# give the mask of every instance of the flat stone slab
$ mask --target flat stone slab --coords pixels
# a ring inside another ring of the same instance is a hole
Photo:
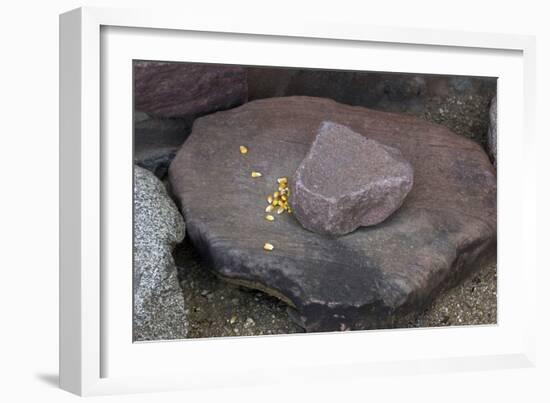
[[[479,145],[444,128],[406,115],[393,114],[339,104],[326,98],[286,97],[255,101],[237,108],[207,116],[196,121],[191,134],[170,166],[169,175],[174,192],[182,207],[190,239],[219,275],[238,283],[266,291],[277,296],[296,308],[297,318],[308,331],[381,328],[390,325],[399,315],[423,308],[444,288],[454,284],[486,258],[494,256],[496,249],[496,180],[494,168]],[[265,220],[265,196],[273,192],[279,177],[292,175],[309,150],[320,124],[327,120],[347,126],[352,130],[401,151],[414,168],[414,185],[400,209],[380,225],[362,228],[339,238],[316,234],[304,229],[291,213],[278,214],[273,222]],[[262,248],[266,241],[275,246],[271,252]],[[248,153],[243,155],[239,151],[240,144],[248,147]],[[263,177],[251,178],[251,171],[261,172]]]
[[[322,123],[310,150],[292,177],[291,184],[290,202],[294,215],[304,228],[320,234],[343,235],[353,231],[362,226],[369,226],[381,223],[400,207],[413,185],[413,169],[409,162],[404,159],[400,151],[359,134],[342,125],[327,121]]]

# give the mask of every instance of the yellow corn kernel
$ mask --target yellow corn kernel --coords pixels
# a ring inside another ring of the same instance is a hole
[[[271,195],[267,197],[267,200],[270,205],[273,201],[273,198]]]
[[[267,206],[265,210],[266,213],[269,213],[273,211],[274,210],[274,206],[270,204],[270,205]]]
[[[242,145],[238,148],[240,149],[240,153],[243,154],[247,154],[248,150],[249,149],[245,146]]]
[[[273,196],[276,200],[279,196],[280,194],[277,190],[276,192],[274,192]]]
[[[269,214],[265,216],[265,219],[269,221],[274,221],[274,216],[270,214]]]
[[[281,214],[286,210],[282,207],[279,207],[277,211],[277,214]]]
[[[272,251],[274,248],[274,246],[273,245],[269,243],[265,243],[263,247],[264,250],[268,251]]]
[[[263,175],[259,172],[255,171],[252,172],[251,173],[251,177],[255,178],[260,177]]]
[[[278,178],[277,181],[280,184],[286,184],[287,182],[287,178],[285,177],[280,177],[282,178]]]

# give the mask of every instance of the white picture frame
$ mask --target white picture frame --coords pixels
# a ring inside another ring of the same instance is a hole
[[[535,39],[530,36],[367,26],[310,20],[290,20],[285,24],[239,19],[183,19],[167,11],[80,8],[60,16],[60,386],[79,395],[145,392],[220,386],[291,382],[298,377],[303,380],[341,380],[383,373],[391,375],[427,372],[532,367],[535,362],[535,328],[534,307],[536,284],[535,242],[528,242],[535,234],[536,219],[534,211],[534,145],[533,110],[535,82]],[[131,196],[131,107],[131,78],[129,61],[133,59],[172,60],[335,68],[352,68],[368,70],[499,76],[498,240],[498,325],[492,326],[334,333],[307,335],[131,343],[131,266],[131,215],[123,213]],[[328,49],[339,57],[325,61],[314,49]],[[173,53],[175,43],[185,43],[186,55]],[[222,51],[221,42],[231,43],[231,54]],[[116,251],[108,240],[117,239]],[[522,298],[517,300],[517,288],[521,288]],[[518,246],[517,237],[524,239]]]

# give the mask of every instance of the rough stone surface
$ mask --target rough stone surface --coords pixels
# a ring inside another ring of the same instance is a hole
[[[247,98],[246,68],[235,66],[212,65],[193,63],[175,63],[139,61],[134,63],[134,93],[135,109],[153,116],[168,118],[190,118],[221,110],[227,109],[246,102]]]
[[[305,97],[287,97],[251,102],[241,107],[196,120],[192,133],[170,166],[169,175],[174,192],[182,205],[189,236],[194,245],[219,275],[236,283],[268,292],[296,308],[298,321],[309,331],[379,328],[389,326],[401,315],[421,310],[443,289],[455,284],[496,252],[496,181],[494,169],[482,148],[474,142],[453,133],[444,127],[428,123],[410,116],[387,113],[339,104],[330,100]],[[352,130],[401,151],[414,168],[415,184],[401,208],[385,221],[377,226],[362,228],[338,238],[313,233],[304,229],[291,214],[282,214],[271,222],[264,220],[265,196],[273,191],[277,177],[292,175],[309,150],[319,126],[325,120],[348,126]],[[275,249],[269,253],[262,249],[264,242],[271,242]],[[262,178],[250,178],[251,170],[263,172]],[[250,148],[246,155],[239,154],[239,144]]]
[[[134,170],[134,325],[133,332],[135,341],[183,338],[187,333],[187,323],[182,290],[179,284],[172,251],[176,244],[183,240],[185,230],[183,220],[174,203],[168,196],[162,183],[150,172],[135,165]]]
[[[487,146],[489,154],[496,168],[497,162],[497,98],[495,97],[491,100],[491,105],[489,111],[489,121],[488,138],[488,142]]]
[[[309,151],[290,181],[292,191],[290,201],[295,217],[306,229],[320,234],[343,235],[353,231],[359,227],[379,224],[400,207],[413,185],[413,169],[398,149],[387,146],[354,132],[347,127],[330,122],[323,122]]]

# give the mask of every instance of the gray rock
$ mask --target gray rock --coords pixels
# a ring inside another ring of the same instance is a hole
[[[245,68],[237,66],[200,64],[196,63],[176,63],[137,61],[134,65],[134,93],[135,109],[155,117],[172,118],[184,118],[188,119],[221,110],[227,109],[246,102],[247,98],[247,85]]]
[[[179,147],[167,147],[157,146],[159,147],[144,148],[136,152],[134,159],[135,164],[150,171],[161,180],[165,178],[168,171],[168,167],[178,151]]]
[[[181,118],[159,118],[153,117],[141,112],[136,112],[134,116],[134,141],[136,149],[149,148],[157,146],[180,146],[188,136],[191,131],[192,121]]]
[[[183,240],[185,231],[183,219],[172,200],[168,196],[163,184],[150,172],[135,165],[134,170],[134,274],[134,323],[133,332],[135,341],[167,339],[175,339],[185,337],[187,333],[187,323],[182,290],[177,279],[177,272],[172,255],[172,251],[176,244]]]
[[[381,223],[400,207],[413,185],[413,169],[398,149],[390,147],[356,133],[345,126],[329,122],[323,122],[309,151],[290,181],[291,189],[290,204],[298,221],[307,229],[320,234],[343,235],[353,231],[362,226],[369,226]]]
[[[427,94],[427,83],[425,78],[421,76],[409,75],[384,75],[381,84],[383,87],[383,91],[389,101],[396,102],[401,102],[416,98],[423,97]]]
[[[142,112],[135,112],[134,117],[134,163],[152,172],[161,179],[165,177],[170,163],[178,149],[188,136],[191,130],[192,122],[185,119],[168,118],[158,118],[152,117]]]
[[[456,284],[496,254],[496,179],[494,168],[480,145],[445,128],[408,115],[389,113],[345,105],[326,99],[306,97],[283,97],[250,102],[238,108],[206,116],[196,121],[191,135],[181,148],[169,168],[169,177],[175,196],[182,204],[188,235],[194,246],[219,276],[237,284],[268,292],[296,309],[296,319],[309,331],[379,328],[389,326],[401,315],[421,311],[443,290]],[[272,222],[265,220],[266,196],[275,190],[278,176],[292,176],[308,152],[321,123],[328,120],[346,126],[355,132],[399,150],[414,168],[414,186],[399,209],[380,225],[362,228],[341,237],[330,237],[305,230],[291,213],[278,214]],[[240,144],[249,147],[246,156],[239,153]],[[275,246],[271,252],[262,248],[266,241]],[[250,171],[262,172],[262,178],[251,178]]]
[[[496,168],[497,164],[497,100],[496,96],[492,99],[489,111],[489,124],[487,144],[489,154],[492,159],[493,163]]]

